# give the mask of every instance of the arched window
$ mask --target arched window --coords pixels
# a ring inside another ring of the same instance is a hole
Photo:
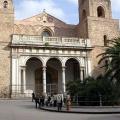
[[[85,19],[86,17],[86,10],[83,10],[82,13],[82,19]]]
[[[52,36],[51,32],[49,30],[45,30],[42,32],[42,36],[48,37]]]
[[[108,42],[107,37],[108,36],[104,35],[104,46],[108,46]]]
[[[8,1],[4,1],[3,3],[3,7],[6,8],[8,7]]]
[[[103,7],[99,6],[97,9],[97,16],[103,18],[105,18],[105,12]]]

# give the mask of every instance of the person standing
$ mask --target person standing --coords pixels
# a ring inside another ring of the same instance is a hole
[[[59,93],[57,96],[57,105],[58,111],[61,111],[62,109],[62,97]]]
[[[67,95],[67,101],[66,99],[67,108],[66,106],[68,112],[69,110],[70,112],[71,100],[70,95]]]
[[[32,103],[35,99],[35,93],[33,91],[32,96]]]

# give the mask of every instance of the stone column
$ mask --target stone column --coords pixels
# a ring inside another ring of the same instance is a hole
[[[26,66],[24,66],[23,68],[22,66],[23,74],[23,86],[24,92],[25,94],[26,88]]]
[[[91,66],[91,58],[88,58],[88,75],[91,76],[91,71],[92,73]]]
[[[65,75],[65,67],[62,67],[62,90],[64,94],[66,92],[66,88]]]
[[[16,61],[16,57],[14,56],[12,56],[12,94],[15,94],[17,91],[17,79],[16,81],[17,76],[16,65],[17,67]]]
[[[23,89],[22,92],[25,93],[26,89],[26,68],[27,67],[23,66],[21,68],[21,89]]]
[[[43,69],[43,92],[45,95],[47,91],[46,90],[46,66],[44,66]]]
[[[84,69],[85,71],[84,67],[81,67],[80,70],[80,77],[82,83],[84,79]]]

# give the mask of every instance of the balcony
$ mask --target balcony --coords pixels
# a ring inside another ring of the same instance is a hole
[[[46,37],[38,36],[22,35],[12,35],[12,46],[32,46],[30,45],[34,46],[38,46],[41,47],[39,46],[54,47],[52,46],[57,47],[78,47],[76,48],[80,47],[78,48],[82,47],[89,48],[93,47],[91,45],[90,39],[83,39],[77,38],[61,37]]]

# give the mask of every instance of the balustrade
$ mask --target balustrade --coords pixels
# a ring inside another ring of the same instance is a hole
[[[89,39],[72,38],[68,37],[69,38],[65,37],[46,37],[38,36],[22,35],[13,35],[12,38],[12,45],[45,45],[45,43],[49,43],[47,44],[50,45],[56,46],[54,45],[61,46],[68,46],[75,47],[73,46],[82,47],[92,47]]]

